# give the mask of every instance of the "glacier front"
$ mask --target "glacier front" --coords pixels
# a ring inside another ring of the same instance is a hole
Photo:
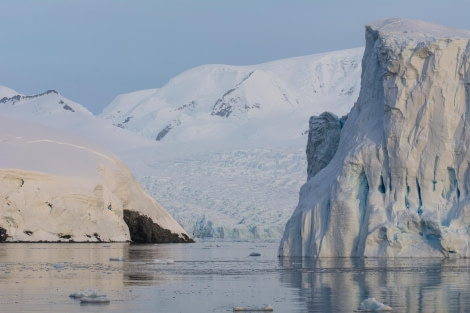
[[[314,174],[301,189],[299,203],[288,223],[279,248],[279,256],[342,257],[470,257],[469,239],[470,233],[470,128],[470,31],[453,29],[420,21],[391,18],[377,21],[366,26],[366,46],[362,63],[362,77],[360,94],[341,130],[336,152],[327,165]],[[323,153],[322,149],[309,149],[310,154]],[[309,160],[320,159],[310,155]]]

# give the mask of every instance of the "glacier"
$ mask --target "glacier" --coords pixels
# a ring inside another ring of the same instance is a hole
[[[302,186],[298,205],[288,222],[279,249],[279,256],[339,257],[470,257],[469,241],[470,237],[470,156],[468,149],[470,142],[469,120],[470,114],[470,31],[449,28],[420,21],[393,18],[373,22],[365,27],[366,46],[362,63],[362,77],[360,94],[341,130],[337,148],[331,160]],[[313,150],[312,154],[320,153],[325,149]]]
[[[116,126],[139,134],[155,142],[155,147],[136,150],[125,155],[119,154],[130,167],[140,184],[171,213],[192,236],[231,239],[245,239],[260,238],[280,240],[286,223],[298,200],[298,191],[306,178],[305,144],[308,134],[308,121],[304,117],[328,110],[341,117],[349,111],[358,95],[360,87],[361,60],[364,47],[284,59],[255,65],[241,66],[210,64],[190,69],[173,78],[163,87],[119,95],[99,116]]]
[[[113,154],[96,143],[63,131],[26,121],[0,115],[0,241],[21,242],[86,242],[109,241],[162,242],[191,242],[190,237],[171,215],[143,190],[133,177],[129,169]]]

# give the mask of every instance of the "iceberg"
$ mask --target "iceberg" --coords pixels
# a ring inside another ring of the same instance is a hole
[[[373,22],[365,27],[366,46],[362,62],[361,91],[341,130],[339,142],[333,156],[326,166],[313,173],[308,181],[301,187],[298,205],[288,222],[279,249],[279,256],[340,257],[470,257],[470,154],[468,148],[470,144],[470,31],[449,28],[420,21],[391,18]],[[325,158],[308,155],[308,160]],[[318,151],[313,149],[309,153],[314,155]]]
[[[174,242],[188,242],[192,241],[184,230],[165,209],[146,193],[133,177],[129,169],[114,155],[99,145],[69,133],[30,122],[0,116],[0,241],[29,242],[96,242],[103,241]]]
[[[373,312],[388,311],[392,311],[392,308],[378,301],[373,298],[368,298],[361,302],[361,303],[357,312]]]

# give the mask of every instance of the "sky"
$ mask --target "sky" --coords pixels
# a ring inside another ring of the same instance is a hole
[[[370,22],[387,17],[418,19],[455,28],[470,29],[470,1],[466,0],[289,0],[0,0],[0,84],[27,95],[37,94],[53,88],[66,98],[83,105],[97,115],[119,94],[145,89],[162,87],[173,77],[191,68],[206,64],[251,65],[286,58],[364,46],[364,26]]]

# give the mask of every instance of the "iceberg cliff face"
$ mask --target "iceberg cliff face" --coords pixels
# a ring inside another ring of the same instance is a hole
[[[341,131],[338,149],[328,165],[311,178],[301,189],[299,204],[287,225],[279,250],[279,255],[326,257],[372,256],[389,257],[448,256],[453,255],[470,257],[470,156],[468,149],[470,145],[470,31],[451,29],[418,21],[398,19],[384,19],[366,26],[366,47],[363,59],[361,89],[359,97]]]

